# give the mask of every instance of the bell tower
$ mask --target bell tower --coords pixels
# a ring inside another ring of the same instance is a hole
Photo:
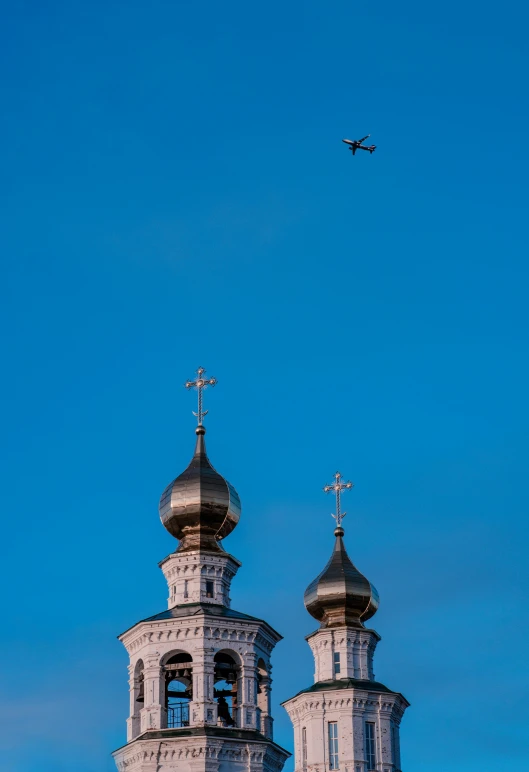
[[[295,772],[401,772],[399,724],[409,703],[403,696],[374,679],[373,656],[381,636],[363,624],[377,612],[379,599],[376,589],[358,570],[349,559],[343,540],[341,494],[353,485],[342,481],[340,473],[336,473],[334,483],[324,488],[327,493],[334,492],[336,496],[336,521],[334,550],[325,568],[307,588],[304,599],[307,610],[320,624],[320,628],[307,637],[315,662],[314,684],[283,703],[294,726]]]
[[[216,384],[216,379],[205,379],[203,368],[198,368],[196,380],[187,382],[186,387],[198,390],[198,404],[195,451],[187,469],[168,485],[161,496],[159,510],[162,523],[179,542],[177,549],[159,563],[169,586],[167,609],[136,624],[119,636],[130,658],[129,677],[130,708],[127,723],[127,743],[113,753],[119,772],[228,772],[280,772],[290,754],[273,741],[273,722],[270,705],[271,677],[271,653],[281,636],[265,621],[231,609],[230,587],[241,563],[223,549],[221,542],[237,525],[242,511],[237,491],[213,468],[206,453],[203,402],[203,389]]]

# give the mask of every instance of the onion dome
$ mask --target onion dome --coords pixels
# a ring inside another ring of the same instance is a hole
[[[308,612],[321,623],[321,627],[333,627],[347,625],[362,627],[363,623],[376,613],[379,603],[379,597],[375,588],[357,569],[348,557],[343,541],[344,529],[338,526],[334,532],[336,539],[334,550],[328,563],[322,573],[312,581],[305,592],[304,601]]]
[[[207,456],[205,445],[205,429],[200,423],[196,429],[197,438],[194,456],[186,470],[166,487],[160,499],[159,510],[161,520],[166,529],[180,541],[178,552],[200,549],[211,551],[223,551],[218,542],[233,531],[239,520],[241,511],[240,499],[236,491],[212,466]]]

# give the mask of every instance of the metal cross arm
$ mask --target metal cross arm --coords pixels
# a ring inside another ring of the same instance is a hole
[[[191,381],[187,381],[184,386],[188,389],[195,388],[198,392],[198,411],[193,413],[197,418],[199,427],[202,424],[203,418],[207,415],[208,411],[203,411],[203,390],[209,386],[215,386],[217,382],[217,379],[213,377],[208,379],[203,377],[206,371],[204,368],[200,367],[196,371],[197,380]]]
[[[342,522],[347,513],[345,512],[341,512],[341,495],[344,490],[348,490],[353,487],[353,483],[349,481],[344,483],[342,480],[341,472],[336,472],[334,476],[335,480],[333,484],[327,485],[322,489],[326,493],[334,492],[336,497],[336,513],[331,516],[335,518],[337,527],[341,527]]]

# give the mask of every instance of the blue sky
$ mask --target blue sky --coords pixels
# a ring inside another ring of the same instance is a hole
[[[520,2],[376,3],[267,2],[45,2],[2,3],[0,200],[3,455],[1,577],[3,591],[1,747],[5,769],[31,772],[111,772],[110,751],[124,742],[128,700],[126,657],[115,635],[165,606],[165,583],[156,563],[176,546],[157,518],[158,497],[167,483],[186,466],[194,446],[193,399],[181,385],[202,364],[220,383],[208,396],[208,448],[213,464],[238,488],[244,509],[241,522],[224,546],[244,563],[233,585],[233,607],[265,618],[285,636],[274,657],[275,740],[291,749],[290,723],[279,703],[312,682],[312,658],[303,637],[316,627],[302,606],[304,588],[323,567],[332,548],[332,503],[320,490],[337,468],[355,482],[345,523],[348,554],[381,592],[381,609],[372,622],[382,637],[375,660],[375,676],[411,700],[401,729],[404,772],[505,772],[524,766],[529,753],[527,695],[527,440],[528,434],[527,297],[527,7]],[[378,149],[352,158],[340,139],[370,133]]]

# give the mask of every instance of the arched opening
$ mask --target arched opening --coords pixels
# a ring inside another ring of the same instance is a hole
[[[192,672],[192,657],[187,653],[183,652],[171,656],[164,664],[165,680],[165,705],[167,713],[167,728],[176,728],[189,726],[189,704],[193,697],[192,688],[193,683]]]
[[[137,713],[143,706],[145,697],[144,686],[144,665],[143,660],[140,659],[136,664],[134,672],[134,690],[135,708],[134,713]]]
[[[257,727],[262,734],[268,735],[269,728],[267,725],[267,721],[270,711],[270,677],[268,667],[263,659],[259,658],[257,665]]]
[[[132,739],[140,734],[141,724],[141,711],[144,706],[145,697],[144,676],[144,664],[142,659],[138,659],[134,666],[129,683],[130,689],[130,697],[129,716],[127,733],[128,739]]]
[[[237,683],[240,675],[240,666],[229,652],[218,652],[214,658],[214,697],[218,707],[217,712],[219,723],[228,727],[237,725],[237,703],[238,687]]]

